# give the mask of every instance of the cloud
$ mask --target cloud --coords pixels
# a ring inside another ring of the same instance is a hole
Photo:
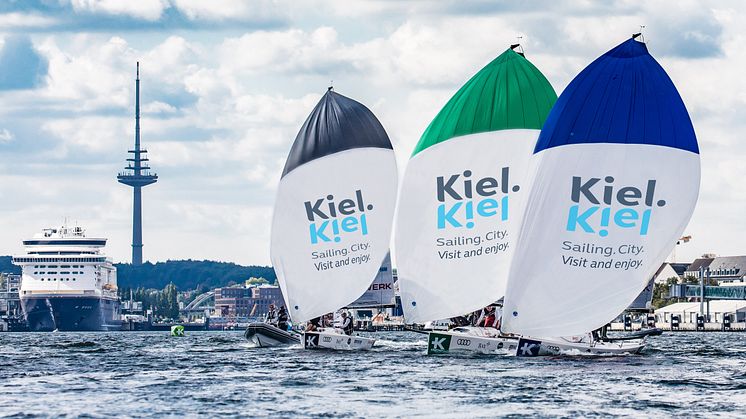
[[[101,13],[113,15],[124,15],[146,20],[151,21],[158,20],[168,6],[168,2],[164,0],[142,0],[132,1],[110,0],[68,0],[76,13],[90,13],[94,14]]]
[[[30,89],[35,88],[43,84],[48,68],[48,61],[36,51],[29,37],[25,36],[15,35],[6,38],[0,51],[0,67],[3,69],[0,72],[0,90],[9,90]]]
[[[8,129],[4,128],[0,130],[0,144],[5,143],[7,143],[13,140],[14,138],[13,134],[8,130]]]
[[[205,1],[183,0],[28,0],[19,1],[7,0],[0,3],[0,20],[5,31],[42,32],[60,31],[65,32],[158,31],[167,31],[175,29],[200,30],[209,29],[223,29],[275,28],[287,25],[287,8],[270,0],[251,1],[235,0],[215,0]]]
[[[208,2],[201,0],[171,0],[173,6],[177,9],[190,20],[195,21],[201,20],[218,21],[271,19],[276,17],[281,14],[280,9],[275,1],[263,0],[257,0],[249,2],[245,1],[225,0],[211,0]]]
[[[107,251],[120,261],[130,256],[131,190],[115,182],[116,173],[123,168],[134,137],[134,66],[141,61],[142,140],[160,180],[144,192],[146,259],[206,257],[249,263],[268,263],[267,244],[274,193],[289,148],[301,124],[333,79],[336,91],[367,104],[381,121],[393,141],[402,173],[410,153],[425,127],[459,86],[521,35],[529,59],[546,75],[558,92],[587,64],[644,25],[649,48],[675,81],[690,111],[701,143],[703,163],[702,199],[688,230],[696,239],[678,252],[682,260],[712,249],[719,253],[742,253],[738,217],[746,207],[746,200],[719,192],[737,190],[739,181],[745,174],[739,159],[746,151],[739,136],[746,128],[746,81],[741,74],[746,62],[746,37],[740,23],[746,20],[746,8],[737,2],[712,3],[683,0],[675,3],[622,0],[610,2],[575,1],[505,2],[411,1],[209,2],[178,0],[149,3],[150,10],[135,10],[139,2],[113,6],[104,2],[83,2],[32,0],[0,3],[0,22],[48,65],[35,88],[0,91],[0,146],[11,165],[0,165],[0,254],[18,252],[21,239],[67,215],[79,218],[91,231],[110,237]]]
[[[0,13],[0,27],[7,31],[10,30],[22,30],[32,28],[47,27],[55,25],[58,21],[56,19],[34,13],[26,13],[14,12],[12,13]]]

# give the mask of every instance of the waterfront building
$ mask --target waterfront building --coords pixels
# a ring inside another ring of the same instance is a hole
[[[20,316],[22,312],[21,308],[19,292],[21,284],[21,275],[9,274],[0,274],[0,283],[2,286],[0,289],[0,316],[9,317],[16,317]]]
[[[719,257],[715,257],[708,266],[708,273],[711,280],[716,280],[719,285],[744,285],[744,279],[746,276],[746,256],[721,256]]]
[[[12,257],[14,264],[22,267],[22,277],[19,291],[22,310],[30,331],[98,331],[117,330],[121,328],[120,303],[117,294],[116,268],[102,252],[108,239],[87,237],[82,227],[63,227],[46,229],[23,242],[25,254]]]
[[[653,276],[652,279],[655,283],[666,283],[669,278],[675,278],[682,279],[689,265],[684,263],[669,263],[667,262],[662,264]]]
[[[706,309],[705,313],[709,314],[708,322],[722,323],[725,315],[729,315],[731,322],[736,323],[746,322],[746,300],[708,300],[706,304]],[[701,308],[700,302],[678,302],[655,310],[656,323],[671,323],[672,316],[679,316],[680,323],[692,324],[696,324]]]
[[[700,268],[707,270],[707,269],[714,259],[715,255],[710,254],[706,254],[701,257],[694,260],[689,266],[686,270],[684,274],[685,277],[693,277],[699,280],[700,276]]]
[[[269,285],[258,285],[260,286],[242,287],[225,287],[215,289],[214,294],[215,301],[214,306],[216,315],[221,317],[230,318],[236,318],[263,317],[267,312],[271,303],[278,307],[283,306],[284,302],[279,286]]]

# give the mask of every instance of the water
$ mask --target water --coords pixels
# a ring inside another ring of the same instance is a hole
[[[123,333],[0,333],[0,416],[52,415],[129,416],[311,416],[356,417],[403,416],[491,417],[503,415],[580,416],[746,416],[746,333],[670,333],[653,339],[646,353],[638,356],[525,358],[478,356],[426,357],[424,335],[405,333],[379,333],[375,350],[367,353],[306,351],[295,348],[250,349],[240,332],[188,332],[185,338],[173,338],[166,332]]]

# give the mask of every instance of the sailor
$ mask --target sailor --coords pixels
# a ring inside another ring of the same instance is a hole
[[[321,326],[321,317],[317,317],[312,319],[311,319],[306,326],[306,331],[318,331]]]
[[[267,312],[265,316],[265,323],[273,325],[276,325],[277,321],[277,313],[274,304],[270,304]]]
[[[482,310],[477,310],[468,315],[468,319],[470,323],[471,326],[478,326],[478,323],[481,317]]]
[[[334,317],[333,313],[327,313],[323,318],[323,327],[328,328],[333,328],[334,326]]]
[[[287,330],[288,328],[288,315],[286,310],[284,306],[281,306],[277,313],[277,327],[282,330]]]
[[[352,317],[347,314],[348,313],[343,311],[341,314],[342,318],[341,325],[341,327],[346,335],[352,335],[353,331],[352,319],[350,318]]]
[[[489,306],[485,308],[485,313],[483,322],[482,326],[485,327],[492,327],[496,320],[495,315],[494,307],[490,306]]]
[[[499,329],[501,328],[501,322],[503,313],[502,311],[502,307],[500,306],[496,306],[495,309],[495,313],[494,328]]]
[[[451,324],[449,325],[449,329],[452,328],[458,327],[469,326],[470,324],[469,320],[465,317],[463,316],[456,316],[458,317],[454,317],[450,318]]]

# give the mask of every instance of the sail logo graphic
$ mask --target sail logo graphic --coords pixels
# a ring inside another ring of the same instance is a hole
[[[453,174],[448,177],[440,176],[436,178],[437,201],[441,203],[437,208],[437,229],[456,228],[474,229],[478,217],[487,218],[498,216],[503,221],[507,221],[509,214],[509,192],[519,192],[521,186],[515,185],[509,188],[509,167],[503,167],[500,174],[500,179],[488,176],[480,179],[472,179],[472,170],[466,170],[460,174]],[[502,197],[496,196],[502,192]]]
[[[356,190],[354,199],[346,199],[336,202],[333,194],[320,198],[313,202],[307,200],[304,204],[307,218],[310,223],[309,228],[311,244],[335,242],[340,242],[343,235],[350,233],[360,233],[363,237],[368,234],[367,218],[365,212],[373,210],[373,204],[365,204],[361,190]]]
[[[609,233],[610,227],[617,227],[627,229],[637,229],[641,236],[647,235],[654,206],[662,207],[666,205],[666,200],[655,200],[656,180],[648,180],[644,189],[633,186],[625,186],[615,190],[614,179],[611,175],[604,178],[605,185],[599,183],[602,178],[594,178],[584,179],[579,176],[572,176],[571,201],[577,204],[569,208],[566,230],[571,232],[580,231],[606,237]],[[612,205],[623,207],[612,210]]]

